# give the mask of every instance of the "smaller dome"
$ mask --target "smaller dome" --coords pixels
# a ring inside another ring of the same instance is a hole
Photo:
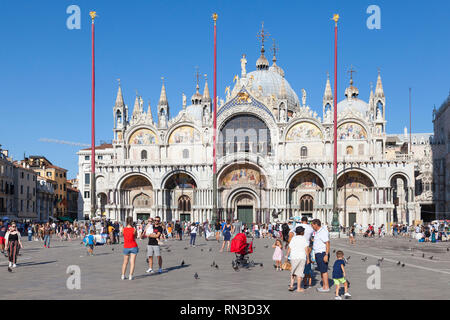
[[[338,113],[344,112],[345,110],[350,109],[354,111],[360,112],[362,115],[366,116],[369,108],[367,103],[359,99],[348,99],[348,98],[338,103],[337,108]]]
[[[202,96],[199,92],[199,87],[197,83],[196,92],[192,96],[191,98],[192,104],[197,105],[201,104],[202,98],[203,98]]]
[[[269,63],[267,59],[264,55],[265,50],[263,45],[263,47],[261,49],[261,55],[256,62],[256,66],[257,70],[268,70],[269,68]]]
[[[202,120],[203,110],[203,106],[199,104],[195,105],[196,104],[189,106],[186,108],[186,112],[189,116],[195,120]]]

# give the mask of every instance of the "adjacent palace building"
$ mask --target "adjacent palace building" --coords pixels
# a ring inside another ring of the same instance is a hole
[[[237,218],[245,223],[277,221],[285,221],[292,217],[305,216],[318,218],[331,224],[333,191],[333,94],[329,79],[327,79],[323,98],[322,112],[320,116],[308,106],[306,92],[302,90],[300,99],[287,80],[283,69],[277,65],[275,54],[270,65],[263,46],[254,71],[247,73],[247,61],[245,55],[241,58],[241,75],[234,78],[234,88],[227,87],[225,100],[219,99],[217,116],[217,157],[218,219]],[[153,119],[150,107],[145,112],[143,99],[137,95],[130,115],[120,85],[114,107],[114,137],[112,143],[96,147],[96,172],[97,214],[114,220],[123,221],[130,215],[137,219],[159,215],[164,220],[187,220],[200,222],[213,219],[213,105],[207,81],[201,94],[198,82],[189,104],[183,93],[182,110],[172,118],[163,82],[157,109],[157,119]],[[415,135],[411,144],[409,134],[386,135],[386,114],[387,102],[379,73],[376,85],[367,102],[359,99],[359,91],[351,79],[343,100],[338,102],[338,199],[339,221],[342,226],[374,224],[378,226],[395,222],[411,224],[422,219],[422,211],[433,212],[431,134]],[[79,188],[83,197],[83,215],[90,216],[90,149],[79,150]]]

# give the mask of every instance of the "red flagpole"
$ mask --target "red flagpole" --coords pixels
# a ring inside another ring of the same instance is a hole
[[[334,232],[339,232],[339,224],[337,210],[337,58],[338,50],[337,52],[338,30],[338,26],[337,24],[339,19],[339,15],[335,14],[333,18],[335,22],[335,41],[334,64],[334,148],[333,171],[334,184],[333,187],[333,215],[332,226]]]
[[[334,57],[335,55],[334,64],[334,116],[334,167],[333,165],[334,170],[333,172],[336,176],[337,174],[337,54],[338,54],[337,50],[338,32],[337,22],[336,20],[335,29],[335,50]]]
[[[92,116],[91,123],[91,177],[90,181],[91,185],[91,198],[90,196],[91,204],[91,217],[95,216],[96,207],[95,182],[95,23],[94,23],[96,15],[96,11],[91,11],[90,16],[92,20],[92,54],[92,95],[91,118]]]
[[[214,93],[213,102],[214,106],[213,115],[213,215],[212,219],[214,223],[218,219],[217,214],[217,169],[216,146],[217,124],[217,28],[216,23],[218,16],[216,12],[212,15],[214,22],[214,90],[213,88]]]
[[[217,25],[216,27],[217,14],[215,14],[214,16],[213,14],[214,24],[214,99],[213,122],[213,173],[215,174],[217,173],[216,152],[216,141],[217,119]]]

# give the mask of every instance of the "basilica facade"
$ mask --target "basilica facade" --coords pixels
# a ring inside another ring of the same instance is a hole
[[[233,86],[226,88],[225,99],[219,99],[217,114],[217,219],[237,218],[245,223],[283,221],[294,217],[307,216],[331,223],[333,203],[333,117],[334,99],[329,79],[324,79],[324,91],[321,115],[308,106],[306,91],[302,89],[300,99],[287,80],[274,55],[270,64],[263,46],[255,70],[247,73],[247,61],[244,55],[241,60],[241,72],[233,80]],[[153,118],[150,105],[145,111],[142,98],[137,95],[131,114],[125,103],[120,83],[113,108],[114,136],[112,143],[98,146],[96,152],[96,188],[98,213],[113,220],[124,221],[128,215],[140,219],[159,215],[164,220],[187,220],[200,222],[213,219],[213,103],[206,80],[202,92],[198,83],[189,103],[183,93],[181,112],[172,118],[164,82],[157,107],[157,118]],[[352,78],[345,92],[345,98],[337,104],[338,126],[338,201],[339,221],[342,226],[374,224],[378,226],[395,222],[411,224],[420,219],[420,207],[416,202],[415,185],[416,161],[407,154],[390,156],[386,143],[386,100],[380,73],[368,101],[362,101]],[[90,215],[90,149],[78,151],[79,163],[78,186],[83,197],[83,215]]]

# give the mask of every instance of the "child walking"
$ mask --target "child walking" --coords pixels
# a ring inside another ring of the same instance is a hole
[[[282,247],[283,247],[282,243],[280,239],[277,239],[275,243],[272,246],[272,248],[275,248],[273,256],[273,260],[275,261],[276,270],[278,271],[282,271],[281,265],[282,265],[283,250]]]
[[[333,274],[332,274],[335,286],[336,286],[335,297],[336,300],[342,300],[342,298],[339,294],[340,286],[343,283],[345,292],[344,296],[347,297],[351,297],[351,296],[348,292],[348,283],[346,279],[346,277],[344,255],[343,251],[338,250],[336,253],[337,260],[335,262],[333,266]]]
[[[94,255],[93,252],[95,244],[95,241],[94,232],[95,231],[91,230],[89,235],[86,236],[84,240],[85,242],[85,246],[88,247],[88,255]]]

